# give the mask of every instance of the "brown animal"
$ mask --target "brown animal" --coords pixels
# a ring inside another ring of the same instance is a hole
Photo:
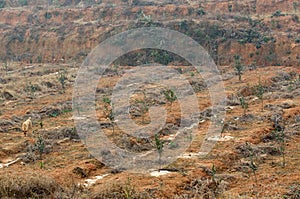
[[[24,134],[24,136],[26,136],[28,131],[33,128],[32,127],[31,117],[30,117],[24,122],[23,122],[22,126],[22,130]]]

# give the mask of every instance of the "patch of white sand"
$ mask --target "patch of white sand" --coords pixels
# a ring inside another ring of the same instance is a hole
[[[164,170],[159,171],[155,170],[157,171],[153,171],[149,174],[152,176],[157,177],[171,173],[171,172]]]

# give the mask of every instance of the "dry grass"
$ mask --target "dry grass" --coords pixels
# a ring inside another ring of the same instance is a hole
[[[6,173],[0,175],[0,198],[45,198],[54,197],[60,195],[62,190],[56,182],[52,179],[44,175],[31,173],[22,173],[22,175],[12,172],[14,173]]]
[[[129,179],[126,183],[122,184],[114,184],[106,186],[105,187],[105,188],[99,190],[90,198],[97,199],[106,199],[110,198],[123,199],[151,199],[155,198],[148,193],[146,192],[141,192],[137,191],[135,187],[132,185],[131,184]]]

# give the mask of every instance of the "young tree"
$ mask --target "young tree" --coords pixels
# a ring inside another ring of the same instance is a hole
[[[240,97],[240,99],[239,97],[240,103],[243,109],[243,115],[247,115],[246,114],[248,107],[248,103],[245,99],[244,97]]]
[[[242,79],[242,72],[244,68],[242,64],[241,65],[241,60],[239,59],[241,59],[239,55],[235,55],[234,57],[235,61],[235,63],[234,67],[236,71],[238,76],[239,76],[239,81],[243,80]]]
[[[249,165],[248,165],[254,175],[256,184],[258,187],[258,182],[256,174],[256,172],[258,168],[259,167],[255,164],[254,159],[255,154],[253,150],[253,149],[247,141],[246,144],[246,150],[248,151],[249,155],[250,161]]]
[[[261,103],[261,110],[264,111],[263,95],[265,91],[265,89],[263,85],[262,86],[260,78],[259,76],[259,81],[258,85],[255,86],[255,95],[260,99]]]
[[[108,97],[104,97],[103,99],[102,97],[102,101],[104,104],[105,111],[106,117],[107,118],[111,121],[113,134],[114,134],[114,123],[115,117],[113,111],[113,107],[111,103],[111,101]]]
[[[65,92],[65,85],[67,78],[67,71],[63,69],[64,70],[60,70],[58,73],[58,78],[57,76],[59,83],[60,81],[60,83],[62,87],[63,93]]]
[[[167,99],[168,102],[170,102],[170,109],[171,111],[172,107],[173,102],[177,100],[177,98],[173,90],[169,89],[162,92],[164,93],[166,99]]]
[[[7,74],[9,66],[8,62],[6,60],[3,64],[3,69],[5,72]]]
[[[298,3],[299,2],[293,2],[293,6],[295,13],[297,11]]]
[[[284,168],[286,164],[285,155],[285,149],[286,141],[285,143],[286,138],[285,131],[285,126],[283,121],[282,123],[282,118],[280,117],[276,117],[274,121],[273,127],[274,125],[274,130],[272,132],[273,136],[274,136],[276,141],[279,145],[279,149],[282,156],[282,165]]]
[[[108,97],[104,97],[103,96],[102,101],[104,104],[105,113],[108,118],[108,116],[111,104],[111,101]]]
[[[35,144],[35,148],[38,150],[39,154],[39,158],[42,159],[42,155],[44,151],[45,147],[45,141],[43,137],[41,136],[39,136],[38,139]]]
[[[142,123],[145,124],[145,114],[148,112],[149,108],[145,99],[141,100],[135,100],[136,103],[141,105],[139,106],[142,117]]]
[[[161,157],[163,150],[164,144],[163,140],[161,140],[158,134],[155,134],[155,143],[156,149],[158,153],[159,157],[159,162],[161,162]]]

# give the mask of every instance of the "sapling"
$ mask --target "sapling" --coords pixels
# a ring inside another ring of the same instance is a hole
[[[40,159],[42,159],[42,155],[44,151],[45,147],[45,142],[43,137],[41,136],[39,136],[38,139],[35,144],[35,148],[37,149],[39,153]]]
[[[279,120],[276,119],[274,122],[274,126],[275,128],[273,132],[272,132],[276,140],[276,141],[279,145],[279,149],[282,156],[282,165],[284,168],[286,164],[285,155],[285,145],[286,145],[285,141],[286,137],[285,133],[285,129],[284,125],[280,125],[279,122]]]
[[[213,182],[216,182],[215,177],[215,175],[217,171],[214,164],[213,164],[212,168],[211,171],[212,169],[212,174],[211,174]]]
[[[235,63],[234,67],[236,71],[238,76],[239,76],[239,81],[243,80],[242,79],[242,74],[243,68],[244,68],[242,64],[241,65],[240,57],[239,55],[235,55],[234,57],[235,61]]]
[[[293,6],[295,13],[297,11],[298,3],[297,2],[293,2]]]
[[[248,102],[246,101],[244,97],[240,97],[240,99],[239,97],[240,103],[243,109],[243,115],[246,115],[247,110],[249,106],[248,107]]]
[[[170,103],[170,110],[171,110],[173,102],[176,101],[177,98],[173,90],[170,89],[168,90],[163,91],[164,94],[168,102],[169,100]]]
[[[135,100],[136,103],[140,104],[140,110],[142,117],[142,123],[145,124],[145,114],[148,112],[149,108],[148,106],[145,92],[143,90],[143,99],[139,100]]]
[[[145,114],[147,113],[149,109],[147,104],[145,100],[136,100],[136,103],[141,104],[140,109],[140,110],[142,117],[142,123],[145,124]]]
[[[44,168],[44,162],[42,160],[40,163],[39,161],[40,169],[42,169]]]
[[[158,134],[155,134],[155,143],[156,149],[158,153],[159,157],[159,162],[161,162],[161,157],[163,150],[164,144],[163,140],[161,140]]]
[[[255,95],[260,99],[261,103],[261,110],[264,111],[263,94],[264,96],[265,89],[263,85],[262,86],[260,78],[259,76],[259,81],[258,85],[255,86]]]
[[[134,190],[135,191],[133,186],[131,184],[131,178],[128,178],[127,182],[126,183],[123,192],[124,190],[125,198],[127,199],[131,199],[133,194],[134,194]]]
[[[102,97],[102,101],[104,104],[105,111],[106,117],[107,118],[111,121],[113,133],[114,135],[114,121],[115,117],[113,111],[112,112],[113,108],[111,102],[111,101],[108,97],[104,97],[103,99]]]
[[[109,120],[111,121],[113,133],[114,134],[115,129],[114,128],[114,124],[115,118],[114,114],[112,110],[110,110],[110,112],[108,116]]]
[[[102,101],[104,104],[105,113],[108,118],[108,116],[110,111],[111,101],[108,97],[104,97],[103,96]]]
[[[67,74],[66,70],[60,70],[58,73],[58,78],[57,76],[59,83],[60,81],[60,83],[62,87],[63,93],[65,92],[65,85],[67,78]]]
[[[246,145],[246,149],[249,153],[250,162],[249,165],[248,165],[250,169],[251,169],[255,179],[256,184],[258,187],[257,175],[256,177],[256,172],[258,168],[258,167],[255,163],[253,159],[254,157],[254,152],[252,148],[247,141]]]
[[[39,123],[41,129],[43,129],[44,124],[43,123],[42,118]]]
[[[4,63],[3,64],[3,68],[7,74],[8,71],[8,68],[9,66],[7,62],[6,62]]]
[[[228,127],[228,123],[223,121],[221,123],[222,127],[220,135],[220,138],[221,136],[222,138],[224,133]]]

